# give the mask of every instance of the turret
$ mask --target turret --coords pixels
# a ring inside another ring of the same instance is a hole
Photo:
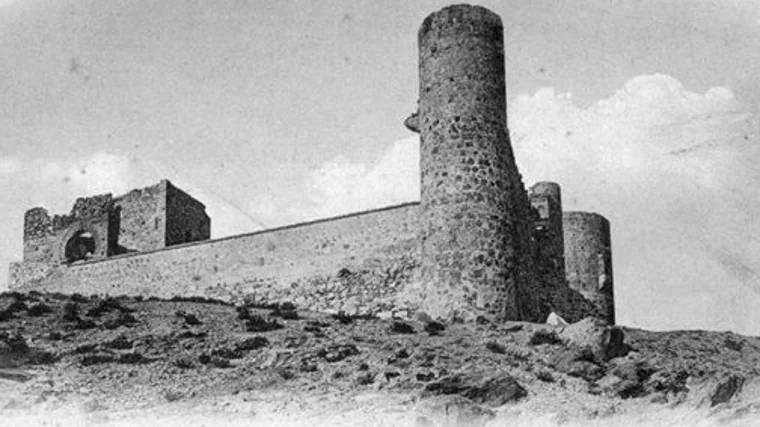
[[[599,214],[586,212],[566,212],[563,216],[564,237],[565,245],[565,268],[569,287],[578,292],[591,302],[610,324],[615,324],[615,319],[610,229],[609,221]]]
[[[515,239],[519,213],[513,211],[512,202],[517,173],[507,130],[503,29],[499,16],[480,6],[457,5],[445,8],[428,16],[419,30],[419,111],[415,124],[421,135],[421,231],[422,245],[421,278],[426,297],[422,307],[435,317],[467,316],[473,314],[487,314],[506,319],[517,319],[517,280],[519,265]]]

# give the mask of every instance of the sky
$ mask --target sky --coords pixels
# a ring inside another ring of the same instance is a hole
[[[0,0],[0,266],[21,259],[23,212],[34,206],[44,206],[54,213],[67,213],[76,197],[109,192],[117,194],[167,178],[206,204],[212,220],[213,238],[419,199],[418,139],[401,124],[417,103],[417,29],[426,15],[446,5],[445,1],[371,1],[161,0]],[[561,183],[565,210],[597,211],[611,221],[617,317],[620,324],[653,329],[711,329],[760,334],[760,191],[760,42],[760,0],[530,0],[480,2],[500,15],[504,23],[509,127],[517,162],[527,186],[544,179]],[[0,289],[8,275],[0,274]]]

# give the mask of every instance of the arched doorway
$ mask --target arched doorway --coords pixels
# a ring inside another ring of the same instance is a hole
[[[80,230],[73,235],[66,243],[65,248],[65,261],[68,263],[72,263],[76,261],[90,259],[94,255],[96,247],[94,236],[91,232]]]

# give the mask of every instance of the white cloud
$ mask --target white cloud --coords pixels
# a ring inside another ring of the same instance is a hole
[[[307,182],[312,202],[319,207],[317,212],[321,216],[328,216],[387,206],[400,203],[419,200],[420,195],[419,160],[419,145],[417,137],[412,137],[395,142],[376,164],[370,165],[352,163],[345,158],[340,156],[325,164],[310,175]]]
[[[757,285],[760,272],[760,226],[754,219],[760,214],[760,198],[754,188],[760,184],[760,148],[756,118],[742,109],[729,88],[715,87],[702,94],[689,91],[677,80],[667,75],[645,75],[630,80],[617,93],[586,108],[575,105],[570,94],[559,94],[547,87],[530,96],[520,96],[511,104],[509,113],[512,139],[517,161],[527,185],[540,180],[553,180],[562,184],[565,208],[602,212],[612,222],[614,263],[619,319],[624,323],[654,328],[720,328],[760,334],[760,313],[753,308],[760,304],[760,290]],[[395,143],[376,165],[356,163],[340,157],[326,163],[306,179],[302,196],[307,203],[270,195],[254,204],[254,212],[265,218],[298,220],[363,210],[419,198],[418,139],[410,138]]]
[[[757,286],[760,263],[753,255],[760,252],[760,227],[753,218],[760,213],[760,200],[753,188],[760,183],[760,148],[756,118],[744,111],[728,88],[718,87],[701,94],[688,91],[675,79],[661,74],[634,78],[612,96],[585,108],[577,106],[569,94],[557,94],[551,89],[543,89],[530,96],[519,96],[510,107],[511,132],[517,160],[527,181],[552,180],[562,183],[565,208],[598,211],[612,220],[613,252],[618,307],[621,321],[649,327],[729,328],[746,332],[759,333],[760,314],[748,308],[747,303],[760,304],[760,290]]]

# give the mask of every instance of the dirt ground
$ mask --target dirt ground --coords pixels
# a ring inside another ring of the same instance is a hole
[[[584,325],[555,326],[513,322],[438,323],[421,316],[412,320],[370,318],[309,312],[285,303],[279,306],[235,305],[203,299],[166,300],[29,293],[0,294],[0,425],[207,425],[380,425],[407,426],[593,425],[760,425],[760,339],[728,333],[697,331],[655,332]]]

